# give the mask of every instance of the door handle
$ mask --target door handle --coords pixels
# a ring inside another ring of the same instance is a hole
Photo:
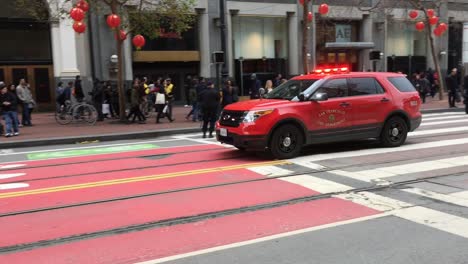
[[[384,97],[384,98],[381,99],[381,102],[388,102],[391,100],[389,99]]]
[[[342,107],[349,107],[350,105],[350,104],[346,102],[343,102],[339,105]]]

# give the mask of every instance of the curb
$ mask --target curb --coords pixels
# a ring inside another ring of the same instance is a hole
[[[4,142],[0,143],[0,149],[12,148],[33,147],[53,145],[72,144],[78,144],[82,143],[100,141],[130,140],[135,139],[154,138],[171,135],[191,133],[199,132],[202,130],[198,127],[196,128],[166,129],[154,131],[113,134],[94,135],[82,136],[77,136],[58,138],[39,139],[19,141]]]
[[[195,128],[167,129],[162,130],[143,132],[122,133],[116,134],[91,135],[85,136],[78,136],[58,138],[40,139],[4,142],[0,143],[0,149],[14,148],[33,147],[45,146],[52,145],[77,144],[89,142],[100,141],[130,140],[135,139],[155,138],[165,136],[178,134],[193,133],[200,132],[200,128]],[[420,110],[423,114],[447,112],[461,112],[465,111],[464,108],[441,108],[435,109]]]

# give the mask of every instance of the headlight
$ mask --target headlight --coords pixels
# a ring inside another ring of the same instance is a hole
[[[271,114],[275,110],[260,110],[256,111],[251,111],[247,112],[247,113],[244,118],[243,122],[247,122],[246,123],[250,122],[254,122],[259,118],[263,116]]]

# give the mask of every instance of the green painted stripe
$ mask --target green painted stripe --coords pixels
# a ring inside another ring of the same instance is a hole
[[[114,153],[118,152],[135,151],[149,149],[159,148],[159,146],[152,144],[138,144],[136,145],[121,146],[109,147],[104,147],[98,148],[100,147],[85,149],[78,149],[61,151],[51,152],[44,152],[28,154],[27,156],[29,160],[36,160],[56,158],[60,158],[77,156],[81,156],[103,154]]]

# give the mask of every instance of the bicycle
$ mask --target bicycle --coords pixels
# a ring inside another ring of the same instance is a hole
[[[68,100],[67,100],[64,105],[60,106],[60,108],[55,114],[55,118],[57,122],[62,125],[66,125],[74,121],[83,122],[93,125],[96,123],[98,114],[94,106],[90,105],[89,103],[83,102],[79,102],[75,104]]]

